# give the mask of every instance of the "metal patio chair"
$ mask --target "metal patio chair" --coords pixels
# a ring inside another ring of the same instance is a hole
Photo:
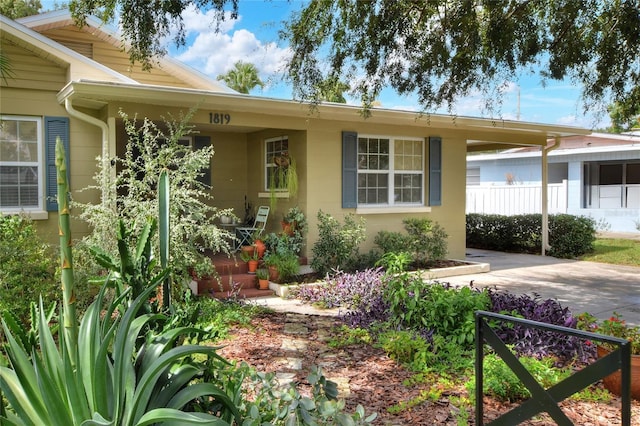
[[[237,249],[245,245],[251,245],[254,236],[260,235],[265,229],[270,209],[270,207],[266,206],[260,206],[258,210],[252,227],[236,227],[236,236],[238,240],[236,248]]]

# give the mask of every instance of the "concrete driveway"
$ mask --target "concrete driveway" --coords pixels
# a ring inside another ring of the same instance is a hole
[[[475,287],[495,287],[519,294],[538,294],[545,299],[550,298],[558,300],[563,306],[568,306],[575,315],[586,311],[599,318],[608,318],[613,311],[620,313],[627,322],[640,325],[640,267],[619,266],[600,263],[558,259],[535,255],[506,253],[475,249],[467,249],[466,259],[470,261],[490,263],[490,272],[450,277],[441,280],[457,285],[467,285],[473,280]]]

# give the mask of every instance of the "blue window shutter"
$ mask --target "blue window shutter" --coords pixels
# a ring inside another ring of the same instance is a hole
[[[194,138],[194,147],[193,145],[194,150],[198,150],[203,149],[211,145],[211,136],[200,136],[196,135]],[[212,186],[211,185],[211,166],[206,167],[201,170],[202,175],[198,177],[198,181],[204,184],[208,187]]]
[[[353,208],[357,207],[357,178],[358,174],[357,165],[357,132],[352,132],[342,131],[342,208]]]
[[[429,137],[429,206],[440,206],[442,203],[442,178],[441,167],[442,169],[441,141],[441,137]]]
[[[63,143],[66,155],[67,173],[67,179],[69,179],[70,164],[69,139],[69,119],[66,117],[45,117],[44,121],[45,155],[45,197],[46,211],[58,211],[57,196],[57,177],[55,161],[55,152],[56,140],[59,136]]]

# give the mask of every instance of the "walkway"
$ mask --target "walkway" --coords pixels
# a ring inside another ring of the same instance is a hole
[[[291,313],[287,313],[283,331],[289,337],[282,340],[281,349],[287,356],[282,361],[285,367],[284,371],[275,374],[280,383],[287,383],[295,380],[298,371],[303,370],[303,361],[302,354],[312,349],[309,347],[311,331],[307,325],[307,316],[303,314]],[[313,341],[320,343],[325,347],[330,338],[330,329],[335,326],[334,320],[326,316],[314,316],[314,321],[316,337]],[[317,352],[317,366],[324,368],[331,367],[337,355],[334,351],[327,350]],[[343,398],[348,397],[350,392],[349,383],[349,379],[345,377],[333,377],[330,379],[337,384],[340,395]],[[317,351],[317,347],[312,350]]]
[[[600,263],[560,259],[535,255],[502,253],[484,250],[467,249],[467,259],[471,261],[489,262],[492,270],[487,273],[454,277],[450,277],[445,280],[456,285],[465,285],[473,281],[474,286],[479,287],[493,286],[518,294],[539,294],[543,299],[551,298],[556,299],[564,306],[568,306],[574,314],[586,311],[600,318],[607,318],[615,311],[621,314],[629,323],[640,324],[640,267],[623,266]]]

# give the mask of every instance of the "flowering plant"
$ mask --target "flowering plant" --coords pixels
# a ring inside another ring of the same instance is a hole
[[[640,355],[640,326],[632,326],[626,323],[619,313],[614,311],[610,318],[600,321],[596,318],[588,313],[584,313],[578,316],[578,328],[600,334],[615,337],[626,339],[631,343],[631,353],[634,355]],[[600,344],[608,349],[615,349],[610,345],[604,343]]]

